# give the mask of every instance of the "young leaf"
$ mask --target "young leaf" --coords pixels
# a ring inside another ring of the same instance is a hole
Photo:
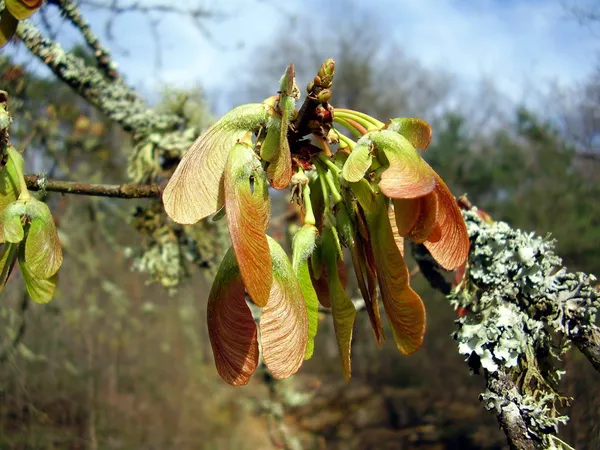
[[[292,246],[293,250],[292,266],[301,288],[306,304],[308,323],[308,337],[305,356],[305,359],[309,359],[312,355],[314,350],[314,341],[318,328],[319,316],[318,309],[319,303],[316,292],[311,280],[308,259],[314,250],[317,233],[316,226],[305,224],[297,233],[294,238]]]
[[[30,199],[26,205],[26,214],[31,220],[25,244],[24,260],[30,271],[36,276],[42,278],[49,278],[56,273],[62,264],[63,258],[61,244],[58,235],[50,210],[46,204],[35,199]]]
[[[207,317],[209,336],[218,373],[227,383],[238,386],[247,384],[257,367],[259,354],[256,325],[245,299],[245,290],[233,251],[231,247],[221,262],[210,292],[208,302]]]
[[[270,296],[267,305],[263,308],[259,324],[263,361],[275,379],[287,378],[297,372],[305,357],[308,337],[308,322],[306,305],[300,286],[285,252],[278,243],[269,237],[268,241],[273,263],[273,283]]]
[[[281,125],[282,119],[276,115],[269,117],[267,124],[267,133],[265,139],[264,139],[260,148],[260,156],[263,161],[271,162],[278,154],[281,140]]]
[[[370,235],[374,237],[371,242],[373,249],[373,254],[381,293],[385,309],[392,328],[395,341],[399,350],[405,354],[410,354],[419,349],[422,344],[425,330],[425,310],[421,299],[412,289],[409,284],[409,274],[403,258],[395,242],[388,216],[387,200],[381,194],[378,198],[378,205],[377,212],[373,214],[366,214]]]
[[[249,132],[256,130],[266,123],[268,116],[266,104],[246,104],[233,109],[202,134],[183,157],[163,193],[163,200],[166,212],[175,221],[182,224],[192,224],[218,211],[224,205],[223,176],[228,154],[235,144]]]
[[[338,262],[340,255],[338,247],[337,238],[334,234],[334,228],[328,227],[324,230],[323,241],[323,252],[329,277],[329,287],[331,295],[332,309],[332,314],[334,322],[334,327],[344,374],[346,379],[349,380],[351,376],[351,344],[356,311],[353,303],[346,293],[339,276],[338,271]]]
[[[274,129],[273,132],[279,131],[279,143],[278,150],[267,169],[267,174],[272,186],[276,189],[284,189],[289,185],[293,174],[292,169],[291,153],[288,140],[288,131],[291,118],[294,112],[295,100],[299,96],[299,92],[295,82],[295,76],[294,65],[290,64],[287,68],[285,73],[282,77],[280,83],[280,91],[279,108],[281,115],[281,120],[279,126],[279,130]]]
[[[391,119],[385,128],[390,131],[396,132],[403,136],[417,149],[424,150],[429,146],[432,136],[432,130],[429,124],[424,120],[417,118],[398,118],[394,119]]]
[[[437,184],[435,190],[438,201],[438,210],[436,222],[437,230],[433,230],[431,240],[425,241],[424,245],[439,264],[447,270],[454,270],[465,262],[469,254],[470,244],[465,223],[459,208],[452,194],[439,175],[434,172]]]
[[[387,130],[377,131],[369,134],[378,151],[384,154],[388,160],[389,166],[382,174],[379,186],[383,194],[390,198],[415,198],[429,194],[436,185],[433,171],[406,138],[394,132]]]
[[[19,250],[19,265],[25,284],[27,292],[31,299],[37,303],[47,303],[52,299],[58,280],[58,273],[56,273],[52,276],[46,279],[46,278],[37,277],[32,273],[24,260],[24,255],[23,246],[21,246]]]
[[[233,247],[245,287],[255,304],[261,307],[265,306],[269,298],[272,282],[271,258],[265,233],[268,227],[270,212],[270,201],[268,191],[268,187],[260,161],[256,156],[252,148],[245,144],[237,143],[229,154],[226,167],[224,184],[225,188],[226,216]]]

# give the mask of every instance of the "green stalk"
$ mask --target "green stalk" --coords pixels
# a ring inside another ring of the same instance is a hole
[[[334,120],[337,118],[346,119],[350,119],[355,121],[361,125],[368,131],[373,131],[381,129],[372,121],[376,119],[374,119],[369,116],[362,114],[356,114],[352,113],[344,112],[344,110],[340,111],[336,109],[334,112]],[[381,123],[381,127],[385,124]]]
[[[334,121],[350,131],[358,140],[362,137],[362,133],[361,133],[354,127],[345,120],[343,118],[339,118],[334,115]]]
[[[324,155],[320,153],[317,157],[319,161],[323,163],[331,170],[337,175],[341,173],[341,169],[336,166],[331,160]]]
[[[310,196],[311,191],[310,190],[309,183],[306,183],[302,189],[302,195],[305,212],[304,219],[305,224],[315,225],[316,221],[313,210],[312,206],[312,202]],[[297,168],[300,173],[304,173],[303,169],[300,167]]]
[[[381,129],[385,124],[382,122],[362,112],[343,108],[339,109],[335,108],[335,113],[342,113],[342,115],[345,115],[358,121],[357,118],[358,117],[374,125],[377,129]]]
[[[315,167],[317,171],[318,178],[320,183],[324,201],[324,208],[326,212],[330,210],[330,202],[329,193],[327,185],[325,178],[325,172],[322,166],[315,160]]]
[[[334,205],[342,201],[343,199],[336,186],[334,182],[332,173],[324,168],[321,164],[322,164],[318,159],[315,165],[320,178],[324,178],[326,184],[332,196]]]
[[[341,132],[334,128],[334,130],[337,134],[339,140],[344,142],[350,149],[352,151],[357,143],[355,141],[342,134]]]

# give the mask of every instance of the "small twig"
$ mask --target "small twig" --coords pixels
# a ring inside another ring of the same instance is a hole
[[[26,175],[25,179],[28,189],[35,191],[42,191],[57,192],[67,194],[108,197],[128,199],[143,198],[161,198],[162,189],[157,185],[146,185],[124,184],[119,185],[97,184],[92,184],[48,179],[35,175]]]
[[[574,334],[571,338],[572,342],[591,363],[598,373],[600,373],[600,331],[597,327],[593,327],[590,332],[583,334]]]
[[[67,52],[57,43],[44,37],[30,20],[24,20],[17,29],[17,34],[29,50],[45,64],[60,79],[73,89],[83,98],[96,107],[113,121],[122,126],[125,131],[132,132],[136,135],[145,135],[156,129],[166,131],[175,130],[182,123],[182,119],[173,114],[160,114],[149,108],[143,100],[128,86],[119,77],[113,80],[108,80],[100,70],[94,67],[87,66],[83,60],[71,53]]]

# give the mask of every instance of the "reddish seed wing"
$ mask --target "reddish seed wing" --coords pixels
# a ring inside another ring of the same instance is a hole
[[[441,266],[448,270],[454,270],[466,261],[469,253],[470,244],[464,220],[456,202],[450,191],[441,178],[435,173],[437,183],[436,190],[438,201],[438,212],[437,223],[441,232],[441,236],[434,234],[433,239],[439,238],[436,242],[426,241],[424,244],[435,259]]]
[[[225,194],[227,222],[233,247],[245,287],[254,303],[261,307],[265,306],[269,298],[272,282],[271,257],[265,233],[268,227],[270,212],[270,203],[266,178],[260,162],[251,147],[239,142],[234,147],[229,154],[225,172]]]
[[[403,258],[394,241],[389,219],[387,206],[384,198],[379,195],[378,204],[378,212],[366,215],[370,233],[374,237],[371,241],[380,288],[386,312],[391,325],[398,349],[405,354],[413,353],[421,347],[425,330],[425,310],[421,298],[410,288],[408,271]]]
[[[406,138],[394,132],[387,130],[383,130],[369,134],[379,153],[383,152],[388,160],[390,166],[382,173],[379,185],[381,190],[388,198],[405,199],[420,197],[428,194],[435,188],[435,179],[432,170]]]
[[[238,140],[242,138],[248,131],[258,129],[267,119],[267,112],[263,104],[249,104],[235,108],[224,116],[197,139],[182,159],[170,180],[163,194],[163,201],[167,214],[175,221],[182,224],[192,224],[218,211],[224,205],[223,176],[226,162],[229,153]]]
[[[295,276],[291,265],[283,249],[273,239],[268,238],[269,245],[273,262],[273,283],[268,304],[263,308],[260,320],[260,335],[263,359],[271,374],[277,379],[287,378],[297,372],[304,359],[308,337],[308,319],[305,303],[300,286]]]
[[[244,288],[233,252],[231,248],[225,256],[219,268],[209,296],[207,316],[209,336],[218,373],[228,383],[234,385],[244,385],[248,383],[258,364],[259,355],[256,325],[246,302]]]
[[[419,218],[412,230],[410,232],[408,236],[413,242],[420,244],[424,242],[432,233],[436,227],[436,223],[438,207],[438,201],[435,189],[431,194],[418,199],[420,203],[420,213]]]
[[[376,284],[377,286],[376,276],[375,272],[371,270],[367,262],[366,252],[370,251],[370,247],[364,245],[362,237],[358,236],[356,240],[356,244],[352,252],[353,264],[359,280],[359,288],[363,297],[373,331],[378,345],[381,346],[382,342],[385,338],[379,308]],[[362,272],[360,276],[358,272]]]

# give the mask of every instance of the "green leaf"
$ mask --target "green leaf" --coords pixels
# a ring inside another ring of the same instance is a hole
[[[316,243],[317,229],[314,225],[305,224],[295,235],[292,245],[293,251],[292,266],[300,285],[306,304],[308,319],[308,337],[305,355],[304,359],[310,359],[314,351],[314,340],[318,330],[319,315],[318,310],[319,303],[316,292],[311,280],[308,263],[308,259],[314,250]]]
[[[24,232],[21,220],[22,217],[25,213],[25,203],[18,201],[10,204],[4,211],[2,218],[2,222],[5,242],[18,243],[22,241],[24,237]]]
[[[63,258],[61,245],[51,212],[46,204],[33,198],[27,201],[25,211],[27,215],[31,220],[25,244],[25,251],[24,255],[25,261],[28,267],[35,276],[42,278],[49,278],[57,272],[62,264]]]
[[[18,25],[18,21],[9,11],[5,9],[0,19],[0,48],[4,47],[11,39],[14,35],[16,31]]]
[[[334,228],[328,227],[324,230],[323,239],[323,255],[325,259],[329,281],[329,288],[332,306],[332,314],[334,322],[334,327],[344,374],[346,379],[349,380],[351,376],[351,344],[356,311],[353,303],[345,291],[340,279],[338,271],[338,260],[341,256],[341,252],[339,248],[339,242]]]
[[[28,294],[32,300],[38,303],[47,303],[51,301],[58,281],[58,273],[56,273],[52,276],[46,279],[35,276],[30,270],[24,260],[24,256],[23,247],[21,246],[19,254],[19,264]]]
[[[18,254],[18,250],[19,244],[5,243],[0,248],[0,293],[6,284],[12,270],[17,259]]]

